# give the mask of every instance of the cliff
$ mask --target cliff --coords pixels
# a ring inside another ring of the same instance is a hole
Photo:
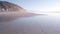
[[[23,8],[13,3],[12,3],[5,1],[0,1],[0,10],[1,12],[6,11],[20,11],[21,12],[22,11],[23,13],[24,9]]]

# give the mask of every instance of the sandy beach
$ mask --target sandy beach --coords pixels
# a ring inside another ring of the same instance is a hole
[[[14,20],[18,18],[25,17],[35,16],[39,14],[29,13],[26,12],[26,13],[14,12],[1,12],[0,15],[0,22],[10,21]]]
[[[21,17],[20,19],[20,17],[14,20],[7,22],[0,22],[0,34],[60,34],[60,15],[59,17],[60,14],[56,13],[51,13],[49,14],[48,12],[48,15],[44,15],[40,16],[42,15],[28,17]],[[53,15],[52,16],[52,14],[53,14]]]

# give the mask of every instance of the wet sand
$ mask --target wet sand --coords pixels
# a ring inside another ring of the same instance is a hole
[[[23,17],[29,17],[38,15],[42,15],[44,14],[40,14],[28,13],[26,11],[26,13],[14,12],[1,12],[0,15],[0,22],[3,22],[15,20],[15,19]]]
[[[60,15],[59,17],[60,14],[50,14],[46,15],[41,15],[43,16],[40,15],[36,16],[24,17],[20,17],[12,21],[6,22],[1,22],[0,25],[0,34],[60,34]]]
[[[4,14],[2,15],[1,13],[0,16],[2,16],[1,18],[4,18],[2,21],[0,21],[0,34],[38,34],[38,33],[40,34],[40,32],[38,30],[35,31],[35,29],[38,29],[34,27],[36,26],[36,24],[38,25],[37,23],[34,23],[34,25],[33,24],[31,24],[34,21],[30,22],[31,20],[30,21],[27,21],[25,22],[25,19],[29,20],[31,17],[35,17],[33,15],[37,16],[37,15],[30,13],[25,14],[23,16],[16,14],[18,16],[14,18],[11,18],[14,17],[13,15],[10,14],[10,15],[8,15],[6,16],[6,14]],[[11,21],[8,21],[10,19]],[[14,20],[11,20],[11,19],[14,19]],[[8,18],[7,20],[6,18]],[[15,12],[14,15],[15,15]],[[6,17],[9,16],[9,17]],[[26,18],[29,18],[29,19]],[[8,13],[9,14],[9,13]],[[28,14],[28,15],[27,15]],[[32,14],[32,15],[31,14]],[[42,15],[42,14],[41,14]],[[4,15],[5,15],[5,16]],[[10,15],[11,15],[11,16]],[[4,16],[4,17],[3,17]],[[9,18],[10,17],[10,18]],[[4,19],[5,19],[5,20]],[[5,22],[6,21],[6,22]]]

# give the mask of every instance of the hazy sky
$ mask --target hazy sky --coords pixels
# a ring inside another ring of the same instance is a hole
[[[44,11],[60,11],[60,0],[5,0],[3,1],[8,1],[19,5],[26,9],[31,10]]]

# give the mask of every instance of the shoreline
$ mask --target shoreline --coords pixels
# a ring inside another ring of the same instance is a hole
[[[14,12],[1,12],[0,15],[0,22],[2,22],[11,21],[21,17],[29,17],[38,15],[39,14],[30,13],[26,13]]]

